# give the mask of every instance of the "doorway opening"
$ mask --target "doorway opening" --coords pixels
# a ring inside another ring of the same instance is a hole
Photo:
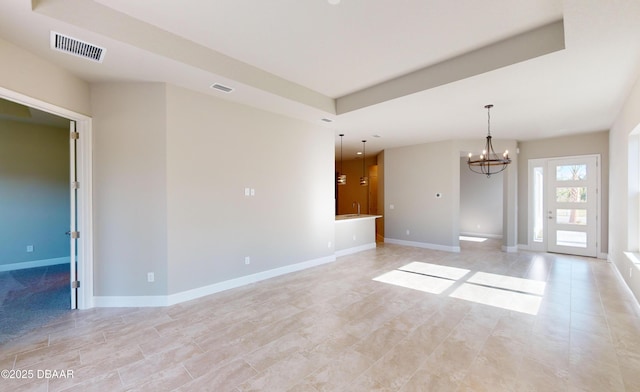
[[[14,102],[0,99],[0,321],[0,341],[10,339],[38,326],[54,321],[72,308],[69,285],[71,275],[70,244],[65,234],[70,215],[69,170],[70,166],[69,137],[69,121]]]
[[[66,288],[71,309],[87,309],[93,307],[93,242],[92,219],[92,180],[91,176],[92,168],[92,134],[90,117],[50,104],[4,88],[0,88],[0,99],[34,109],[44,115],[59,117],[65,119],[68,137],[67,152],[69,159],[67,175],[68,180],[66,192],[69,194],[67,222],[64,227],[60,227],[61,235],[65,237],[68,245],[68,263],[65,267],[69,272]]]
[[[483,175],[479,175],[469,170],[466,157],[460,157],[460,208],[459,237],[461,251],[483,249],[500,249],[503,236],[504,182],[503,172],[494,174],[489,178]]]

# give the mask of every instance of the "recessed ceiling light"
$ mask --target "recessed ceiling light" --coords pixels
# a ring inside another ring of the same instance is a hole
[[[334,122],[333,121],[333,120],[326,118],[322,118],[321,121],[328,123]]]
[[[335,5],[340,4],[341,0],[328,0],[328,3],[332,5]]]
[[[375,135],[372,135],[372,137],[376,138],[380,138],[381,136],[377,134],[373,134]]]

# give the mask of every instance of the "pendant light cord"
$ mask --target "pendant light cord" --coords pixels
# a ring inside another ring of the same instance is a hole
[[[365,166],[366,152],[366,148],[365,146],[366,140],[363,140],[363,173],[363,179],[365,176]]]
[[[490,136],[490,110],[493,105],[487,105],[486,108],[487,108],[488,126],[488,136]]]

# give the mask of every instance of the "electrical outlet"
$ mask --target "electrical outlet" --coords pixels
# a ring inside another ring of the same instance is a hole
[[[30,252],[29,253],[34,251],[34,249],[33,245],[27,245],[26,248],[26,252]]]
[[[630,267],[629,270],[629,276],[632,277],[632,273],[633,267]]]
[[[355,242],[357,238],[355,234],[353,235],[353,239]]]
[[[328,243],[328,248],[331,248],[332,244],[332,243],[330,240]]]
[[[250,264],[250,258],[251,257],[247,256],[245,258],[245,264],[248,265]]]
[[[410,235],[410,231],[408,228],[406,231],[406,235]]]
[[[149,272],[147,275],[147,281],[150,282],[150,283],[155,281],[155,277],[153,272]]]

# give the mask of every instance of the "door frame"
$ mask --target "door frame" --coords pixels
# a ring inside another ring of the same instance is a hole
[[[596,253],[595,257],[601,258],[601,246],[602,242],[601,233],[601,226],[602,190],[601,185],[602,169],[601,154],[584,154],[582,155],[560,156],[544,158],[529,159],[527,172],[528,180],[528,210],[527,239],[527,250],[543,252],[548,252],[547,247],[548,235],[546,210],[547,212],[546,197],[543,198],[543,203],[542,210],[544,216],[542,220],[544,222],[543,241],[539,242],[533,240],[534,222],[535,218],[534,213],[534,203],[535,195],[533,169],[537,167],[543,167],[544,178],[543,183],[544,188],[543,192],[546,196],[547,189],[548,163],[550,160],[563,159],[568,159],[592,157],[596,157],[596,220],[595,224],[596,236]]]
[[[77,151],[76,160],[77,176],[80,186],[77,192],[77,229],[81,234],[78,239],[77,246],[77,278],[80,283],[77,293],[77,309],[86,309],[94,307],[93,298],[93,222],[92,189],[92,121],[90,117],[28,96],[5,88],[0,87],[0,98],[8,100],[62,117],[76,122],[76,130],[80,136],[77,142]]]

